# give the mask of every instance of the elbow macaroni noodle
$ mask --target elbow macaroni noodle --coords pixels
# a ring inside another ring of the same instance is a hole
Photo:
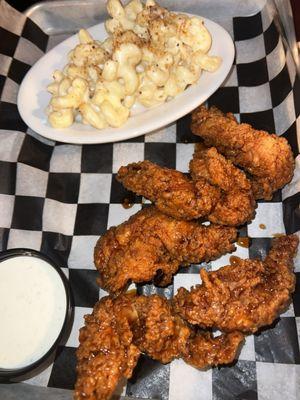
[[[130,115],[130,110],[136,102],[146,107],[156,106],[171,99],[199,80],[202,70],[213,72],[220,66],[221,58],[207,54],[211,46],[211,36],[200,18],[170,12],[151,0],[147,0],[145,4],[138,0],[132,0],[125,6],[118,0],[108,0],[107,9],[111,18],[105,22],[105,26],[109,36],[104,42],[95,41],[86,30],[81,29],[78,34],[80,43],[68,55],[69,61],[62,71],[54,71],[53,81],[47,88],[52,97],[47,110],[49,123],[55,128],[64,128],[72,125],[75,119],[98,129],[109,127],[119,127],[125,123]]]

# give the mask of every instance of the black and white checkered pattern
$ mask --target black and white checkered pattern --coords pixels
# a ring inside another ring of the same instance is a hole
[[[78,328],[83,325],[83,316],[90,312],[96,301],[105,294],[96,284],[96,272],[93,265],[93,248],[97,240],[110,226],[119,224],[141,208],[141,198],[126,191],[114,178],[120,165],[145,159],[186,172],[196,138],[189,129],[190,116],[185,116],[174,124],[150,134],[119,143],[77,146],[51,142],[32,132],[20,118],[16,104],[18,86],[31,65],[56,41],[49,37],[33,22],[15,11],[2,1],[0,5],[0,203],[1,248],[27,247],[43,251],[60,265],[69,279],[74,299],[75,315],[73,328],[65,345],[59,347],[51,364],[39,375],[27,381],[36,385],[72,389],[75,378],[75,350],[78,344]],[[216,400],[238,399],[261,400],[295,400],[299,394],[300,358],[299,347],[300,325],[300,256],[296,260],[297,288],[290,309],[269,328],[256,335],[248,337],[237,362],[232,366],[199,371],[177,360],[166,366],[143,356],[124,391],[128,396],[167,400],[195,399]],[[209,99],[208,103],[234,113],[241,122],[251,123],[256,128],[274,132],[287,138],[296,157],[299,152],[297,138],[300,120],[300,88],[291,54],[283,45],[283,38],[278,32],[275,11],[269,5],[253,16],[232,18],[230,28],[236,45],[236,58],[230,75],[222,87]],[[264,257],[268,250],[273,234],[300,232],[299,192],[300,158],[292,184],[276,194],[271,201],[258,203],[256,219],[240,230],[240,234],[251,238],[250,248],[237,247],[236,254],[242,257]],[[158,289],[152,285],[138,286],[138,292],[146,294],[159,293],[171,297],[180,286],[188,287],[199,282],[199,269],[204,267],[213,270],[228,263],[228,255],[213,262],[181,270],[174,278],[174,283],[166,289]],[[123,198],[129,198],[134,207],[127,209],[122,207]]]

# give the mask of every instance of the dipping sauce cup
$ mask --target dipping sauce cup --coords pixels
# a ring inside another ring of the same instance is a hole
[[[29,249],[12,249],[0,253],[0,380],[8,380],[32,371],[45,361],[56,348],[63,336],[67,327],[71,313],[69,285],[64,273],[52,260],[42,253]]]

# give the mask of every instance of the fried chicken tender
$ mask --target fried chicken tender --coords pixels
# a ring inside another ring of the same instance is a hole
[[[100,274],[99,285],[110,293],[116,295],[125,290],[130,282],[146,282],[154,279],[154,283],[164,286],[171,282],[173,274],[177,272],[180,264],[185,265],[214,259],[225,253],[233,251],[234,247],[232,243],[235,241],[237,232],[235,228],[216,225],[204,226],[194,222],[177,220],[165,215],[152,206],[144,209],[134,215],[127,221],[117,227],[112,227],[98,240],[94,252],[94,263]]]
[[[291,300],[291,295],[295,287],[295,276],[293,272],[293,261],[298,245],[298,238],[295,234],[274,239],[272,248],[264,261],[256,260],[245,260],[239,259],[231,265],[221,268],[217,271],[208,273],[203,268],[200,273],[202,280],[202,284],[196,286],[189,291],[183,288],[179,289],[174,299],[175,310],[186,320],[190,323],[205,327],[214,327],[226,332],[238,330],[245,333],[256,332],[260,327],[271,324],[278,315],[287,307]]]
[[[85,315],[85,326],[80,329],[79,339],[80,345],[77,351],[77,380],[75,386],[74,398],[77,400],[81,399],[90,400],[104,400],[110,398],[122,377],[129,378],[138,360],[141,351],[132,343],[133,339],[133,334],[130,327],[130,322],[135,320],[136,314],[129,297],[124,297],[114,301],[108,297],[104,298],[96,304],[91,315]]]
[[[256,130],[246,123],[238,124],[232,113],[224,114],[215,107],[208,108],[201,106],[192,113],[192,121],[191,128],[193,133],[201,137],[206,145],[211,146],[215,146],[217,150],[228,158],[235,164],[241,167],[250,174],[253,192],[256,199],[263,199],[270,200],[274,192],[282,187],[292,179],[294,168],[294,158],[290,147],[286,139],[264,131]]]
[[[134,342],[141,352],[145,353],[154,359],[164,363],[168,363],[174,359],[180,357],[181,354],[185,353],[186,344],[191,334],[191,329],[177,314],[173,312],[170,302],[166,299],[157,295],[153,295],[148,297],[144,296],[135,296],[133,299],[134,307],[138,316],[138,318],[132,326],[133,336]]]
[[[220,198],[211,211],[208,216],[209,221],[223,225],[234,226],[241,225],[250,220],[254,217],[254,211],[256,204],[253,195],[250,182],[243,171],[234,166],[231,161],[225,159],[214,147],[210,148],[198,144],[195,148],[193,158],[190,162],[190,172],[197,189],[199,179],[201,183],[204,178],[207,182],[220,190]]]
[[[117,180],[123,184],[128,189],[151,200],[161,212],[178,219],[182,219],[189,220],[199,218],[208,215],[221,196],[219,189],[211,185],[207,180],[198,178],[197,189],[192,181],[182,173],[178,171],[159,166],[147,160],[141,162],[129,164],[120,168],[117,175]]]
[[[220,365],[229,364],[233,362],[237,354],[237,352],[241,344],[244,339],[244,335],[240,332],[235,331],[215,337],[209,332],[205,332],[199,333],[190,338],[187,345],[185,353],[182,357],[185,362],[199,369]]]
[[[234,226],[241,225],[253,218],[255,205],[250,182],[246,177],[244,173],[227,160],[213,148],[209,150],[198,147],[190,164],[190,169],[193,181],[178,171],[162,167],[146,160],[138,163],[134,163],[121,167],[116,178],[128,189],[151,200],[161,212],[178,219],[183,219],[187,220],[206,217],[212,222],[223,225]]]
[[[122,377],[130,377],[140,354],[142,352],[163,363],[167,363],[176,358],[183,357],[186,362],[198,368],[202,368],[232,362],[236,355],[239,347],[244,338],[243,334],[236,332],[222,335],[214,339],[210,333],[198,332],[179,317],[174,311],[170,302],[166,299],[155,295],[147,297],[128,294],[123,294],[116,298],[105,297],[97,303],[91,315],[85,316],[85,327],[81,328],[79,337],[80,345],[77,351],[77,380],[75,386],[75,400],[103,400],[111,398],[115,388]]]

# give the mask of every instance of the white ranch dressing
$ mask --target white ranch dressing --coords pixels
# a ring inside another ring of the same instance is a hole
[[[0,368],[14,369],[24,367],[34,362],[43,356],[50,348],[56,340],[64,323],[67,303],[66,295],[63,283],[57,271],[45,261],[39,258],[31,256],[16,256],[0,262]]]

